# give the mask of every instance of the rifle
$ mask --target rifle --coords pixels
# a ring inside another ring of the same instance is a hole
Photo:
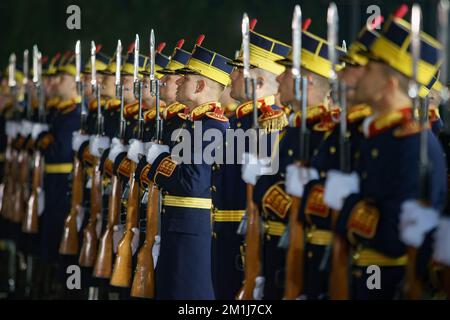
[[[152,250],[158,230],[158,222],[161,199],[160,191],[155,184],[151,182],[148,188],[148,198],[146,214],[146,231],[145,240],[139,251],[137,259],[137,263],[131,290],[131,296],[143,298],[153,298],[155,290],[154,271],[154,264]],[[162,121],[160,113],[160,100],[159,89],[160,85],[159,81],[155,76],[155,41],[154,32],[152,28],[150,38],[150,76],[151,86],[150,88],[152,95],[156,97],[156,129],[154,142],[161,143],[162,137]]]
[[[16,179],[15,194],[15,199],[13,213],[11,217],[11,221],[15,223],[22,223],[25,214],[26,208],[26,202],[28,198],[29,194],[29,185],[28,181],[29,175],[29,154],[25,142],[27,137],[22,136],[18,145],[19,148],[17,160],[18,162],[18,170]],[[28,57],[29,55],[28,50],[25,50],[23,55],[24,59],[23,64],[24,74],[23,85],[27,93],[27,97],[31,95],[28,89]],[[25,109],[29,110],[31,109],[31,105],[27,105]],[[17,110],[17,111],[19,115],[19,110]]]
[[[428,114],[428,110],[422,115],[421,120],[417,119],[417,113],[419,106],[419,86],[417,78],[417,73],[418,63],[421,53],[421,44],[420,36],[422,15],[420,5],[414,4],[412,8],[411,19],[411,42],[412,64],[412,80],[409,85],[409,95],[413,102],[413,112],[415,120],[419,122],[421,127],[420,140],[419,179],[419,186],[420,198],[425,204],[429,198],[429,180],[430,166],[427,154],[427,136],[428,132],[425,128],[425,124]],[[404,293],[406,298],[416,300],[422,298],[422,284],[418,276],[416,268],[417,256],[417,249],[408,245],[406,252],[408,258],[405,273]]]
[[[75,153],[74,158],[72,189],[72,195],[70,211],[65,220],[62,238],[59,249],[59,253],[63,255],[74,255],[78,254],[79,244],[77,222],[77,217],[82,208],[84,177],[83,163]],[[83,134],[86,132],[86,115],[85,100],[83,84],[81,80],[81,42],[78,40],[75,47],[76,63],[76,81],[78,94],[81,98],[81,118],[80,133]]]
[[[108,210],[108,220],[106,228],[100,240],[98,253],[93,273],[94,277],[101,278],[110,278],[112,273],[113,251],[113,227],[118,224],[119,217],[121,206],[121,202],[122,186],[118,175],[112,175],[111,181],[112,187],[112,191],[109,197]],[[120,128],[118,138],[122,141],[124,141],[125,135],[125,128],[126,122],[124,121],[123,110],[124,101],[123,98],[123,86],[121,82],[121,76],[120,72],[121,66],[122,45],[120,39],[118,41],[116,52],[116,78],[115,82],[116,86],[116,96],[121,100],[120,117]]]
[[[83,244],[80,253],[79,262],[81,266],[88,267],[92,267],[94,266],[97,253],[98,243],[97,230],[96,232],[98,216],[101,216],[102,208],[102,176],[100,168],[100,160],[95,156],[94,165],[94,169],[92,179],[90,216],[87,224],[83,231]],[[98,84],[96,76],[96,47],[93,40],[91,43],[91,84],[96,95],[98,105],[97,106],[98,117],[97,118],[97,135],[102,135],[103,131],[103,120],[101,108],[101,94],[100,90],[101,86]]]
[[[336,49],[338,34],[338,13],[335,3],[330,3],[327,14],[328,34],[328,45],[329,55],[332,67],[330,82],[332,101],[334,104],[338,102],[341,108],[340,121],[339,141],[340,147],[339,155],[340,171],[348,173],[351,171],[350,162],[350,144],[347,133],[347,117],[346,94],[346,88],[345,84],[337,78],[336,66],[337,64]],[[323,263],[325,263],[328,258],[329,251],[331,250],[331,268],[329,278],[329,291],[330,299],[337,300],[345,300],[349,298],[349,284],[348,271],[349,261],[349,247],[347,241],[337,233],[333,233],[333,238],[331,244],[326,247]],[[332,227],[334,230],[339,212],[332,210]]]
[[[132,269],[132,249],[131,244],[134,234],[135,233],[131,230],[136,227],[139,209],[139,199],[140,189],[138,184],[134,177],[137,174],[136,169],[137,164],[132,161],[130,163],[130,170],[133,174],[129,178],[129,188],[125,230],[123,236],[118,245],[117,253],[113,269],[113,273],[111,279],[110,284],[119,287],[130,287],[131,283]],[[144,119],[142,113],[142,81],[140,81],[138,77],[139,57],[139,36],[136,34],[134,57],[134,93],[139,102],[139,115],[137,135],[137,139],[142,140]]]
[[[25,233],[34,234],[38,234],[39,203],[39,199],[42,192],[44,170],[43,172],[44,164],[44,158],[38,148],[35,148],[33,156],[33,162],[32,184],[31,195],[28,201],[26,214],[22,226],[22,231]],[[38,93],[39,105],[39,121],[45,123],[45,119],[42,118],[42,111],[44,107],[43,103],[43,99],[41,99],[41,95],[43,95],[43,91],[41,87],[41,72],[40,74],[41,55],[36,45],[33,48],[33,83]]]
[[[288,235],[284,236],[289,239],[289,244],[286,256],[286,269],[284,299],[289,300],[294,300],[302,293],[303,289],[304,251],[304,235],[303,224],[298,218],[298,213],[300,209],[301,198],[293,196],[290,210],[288,227],[286,231]],[[293,52],[293,66],[292,71],[294,78],[294,87],[296,99],[301,105],[301,121],[300,144],[300,163],[307,163],[309,159],[309,131],[306,125],[307,113],[307,94],[306,96],[308,82],[306,77],[301,77],[301,56],[302,36],[301,31],[308,27],[310,20],[306,20],[304,25],[302,25],[302,14],[299,4],[295,8],[292,24]],[[300,85],[302,90],[300,93]]]
[[[243,284],[236,297],[237,300],[253,300],[253,291],[256,285],[256,279],[261,273],[261,261],[260,257],[261,251],[261,225],[260,216],[256,205],[253,201],[253,194],[254,186],[247,183],[246,190],[246,199],[247,203],[246,214],[246,232],[245,241],[246,245],[245,256],[244,274],[245,278]],[[242,32],[243,40],[242,44],[243,50],[244,77],[245,81],[245,90],[247,98],[253,100],[253,129],[257,137],[259,126],[257,118],[258,114],[256,94],[257,79],[250,76],[249,36],[249,19],[246,13],[244,13],[242,24]],[[257,140],[255,145],[258,146]]]

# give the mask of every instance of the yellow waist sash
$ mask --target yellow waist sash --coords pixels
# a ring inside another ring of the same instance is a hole
[[[375,250],[371,249],[362,249],[357,251],[353,255],[353,265],[360,266],[378,265],[379,266],[403,266],[407,264],[407,254],[400,257],[395,258],[387,256]]]
[[[311,244],[323,246],[329,245],[330,244],[332,240],[333,234],[331,231],[327,230],[316,229],[314,230],[309,230],[306,234],[306,241]]]
[[[268,235],[275,236],[280,236],[284,233],[286,226],[286,225],[281,222],[278,222],[269,220],[267,221],[266,222],[266,232]]]
[[[240,222],[245,214],[245,210],[215,210],[217,211],[213,211],[213,221],[218,222]]]
[[[73,163],[54,163],[52,164],[46,164],[45,167],[45,173],[50,174],[68,174],[72,172],[73,167]]]
[[[208,198],[183,197],[166,195],[163,199],[163,203],[165,206],[180,207],[191,208],[206,209],[210,210],[212,205],[212,200]]]

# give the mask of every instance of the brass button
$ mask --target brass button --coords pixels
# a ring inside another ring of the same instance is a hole
[[[213,185],[211,188],[212,193],[213,192],[216,192],[217,190],[215,186]]]
[[[294,153],[292,149],[289,149],[288,152],[288,156],[293,156]]]
[[[327,177],[326,176],[326,172],[325,171],[321,171],[320,173],[320,177],[323,178]]]
[[[241,122],[238,122],[237,125],[238,129],[239,128],[242,126]]]
[[[379,153],[378,149],[374,148],[373,150],[372,148],[371,154],[372,158],[377,158],[379,154]]]
[[[331,146],[329,150],[329,151],[331,154],[335,154],[336,152],[336,147],[335,146]]]
[[[221,165],[217,164],[216,165],[217,170],[220,170],[220,166]]]
[[[191,127],[193,130],[195,127],[195,125],[193,123]]]
[[[217,237],[217,236],[216,232],[214,232],[213,231],[212,236],[215,240]]]
[[[165,208],[164,208],[160,211],[163,213],[165,213]]]
[[[313,252],[312,251],[308,251],[308,257],[310,260],[313,256]]]

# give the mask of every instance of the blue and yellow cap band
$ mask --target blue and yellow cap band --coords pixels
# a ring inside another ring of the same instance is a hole
[[[134,73],[134,53],[130,52],[132,53],[129,53],[126,60],[121,69],[121,73],[125,75],[133,75]],[[147,63],[148,57],[145,56],[140,54],[139,56],[138,67],[138,77],[142,78],[142,74],[139,74],[146,69],[145,68],[145,67]]]
[[[230,75],[234,68],[231,64],[231,60],[221,55],[203,47],[196,44],[195,46],[190,59],[185,67],[177,70],[177,73],[184,74],[188,73],[201,75],[213,80],[227,87],[231,82]]]
[[[108,65],[110,62],[111,58],[104,54],[100,52],[99,51],[96,55],[96,70],[99,72],[105,71],[107,69]],[[82,71],[84,73],[90,73],[92,69],[91,68],[91,62],[89,58],[89,60]]]
[[[347,63],[354,65],[365,66],[369,60],[367,56],[360,53],[366,52],[380,35],[380,34],[374,31],[367,28],[366,25],[359,33],[356,40],[351,44],[348,51],[346,55],[342,56],[340,60]]]
[[[332,70],[332,64],[328,57],[328,42],[325,40],[305,30],[302,33],[301,67],[302,67],[308,70],[326,78],[330,78]],[[277,61],[277,63],[287,66],[292,67],[292,50],[287,58]],[[337,46],[336,49],[336,54],[338,59],[346,53],[342,48]],[[338,64],[336,67],[337,71],[341,70],[344,64]]]
[[[278,75],[285,71],[285,66],[276,62],[287,57],[290,51],[291,47],[284,43],[261,34],[257,33],[250,29],[249,43],[250,41],[249,52],[250,64],[254,67],[260,68]],[[243,54],[241,50],[237,58],[232,63],[234,66],[243,67]]]
[[[372,45],[369,49],[369,54],[371,58],[382,60],[394,69],[402,73],[408,77],[412,77],[412,72],[411,39],[411,25],[403,19],[392,17],[386,24],[381,35]],[[442,50],[442,45],[435,39],[422,31],[420,35],[421,44],[420,57],[417,68],[417,81],[424,86],[428,85],[439,68],[441,63],[439,51]]]
[[[176,47],[174,50],[169,62],[166,67],[162,69],[157,71],[158,73],[165,74],[174,74],[176,70],[178,70],[185,67],[189,60],[192,54],[180,48]]]
[[[159,73],[159,71],[164,69],[165,68],[166,68],[170,61],[169,57],[159,52],[156,52],[155,57],[155,77],[159,79],[163,78],[163,74]],[[146,63],[145,69],[142,71],[139,73],[146,76],[150,75],[150,69],[151,65],[150,64],[150,60],[148,59]]]

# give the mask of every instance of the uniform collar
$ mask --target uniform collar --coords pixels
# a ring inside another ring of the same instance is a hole
[[[49,99],[48,99],[46,104],[48,108],[52,108],[56,107],[60,102],[62,100],[58,97],[54,97]]]
[[[115,110],[119,108],[121,103],[121,100],[114,98],[110,98],[112,99],[107,100],[105,104],[105,109],[108,110]]]
[[[163,112],[163,116],[165,120],[168,120],[179,113],[184,113],[184,110],[188,108],[184,105],[178,102],[175,102],[164,108]]]
[[[81,103],[81,97],[77,97],[68,100],[60,101],[56,106],[59,111],[65,111],[71,107],[79,103]]]
[[[359,105],[351,106],[349,109],[347,117],[349,123],[354,123],[360,121],[369,116],[372,114],[372,110],[371,110],[370,106],[369,106],[365,104],[357,104]]]
[[[253,112],[253,101],[249,101],[242,104],[236,108],[236,114],[237,118],[241,118]],[[268,105],[270,106],[275,104],[275,97],[274,95],[271,95],[263,97],[257,99],[257,106],[258,110],[263,104]]]
[[[326,107],[322,105],[318,105],[320,106],[309,106],[307,109],[307,123],[310,124],[318,121],[321,120],[327,111]],[[293,113],[290,115],[289,124],[291,127],[300,127],[301,123],[301,111],[296,111],[298,112]]]
[[[97,99],[92,100],[89,104],[88,107],[90,111],[96,110],[98,106]],[[101,98],[100,101],[100,107],[105,106],[106,102],[107,101],[103,98]]]
[[[396,110],[380,115],[373,115],[366,117],[363,123],[363,132],[366,138],[369,138],[380,134],[390,129],[395,127],[406,123],[412,121],[412,111],[411,107],[407,107]]]

